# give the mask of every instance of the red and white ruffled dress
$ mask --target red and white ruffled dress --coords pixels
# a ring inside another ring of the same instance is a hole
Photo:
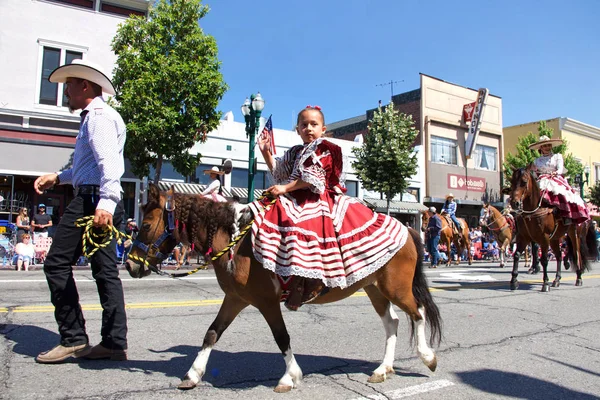
[[[538,173],[539,187],[543,198],[546,203],[559,209],[560,216],[572,219],[574,223],[582,223],[589,219],[589,212],[584,202],[576,190],[570,187],[569,183],[562,175],[565,171],[563,158],[561,154],[551,154],[547,156],[541,156],[536,159],[534,163]],[[553,171],[557,174],[552,176]]]
[[[321,280],[329,287],[347,287],[380,269],[406,242],[408,231],[404,225],[392,217],[374,212],[355,198],[344,195],[343,176],[343,155],[340,147],[322,138],[307,145],[297,145],[288,150],[282,158],[277,158],[272,174],[277,183],[284,184],[298,179],[311,184],[310,188],[298,190],[279,196],[276,203],[265,209],[268,199],[253,202],[249,206],[256,218],[252,228],[252,241],[254,257],[266,268],[282,276],[294,275]]]
[[[206,189],[202,192],[202,196],[205,198],[212,200],[216,202],[227,202],[227,199],[219,193],[220,188],[221,184],[219,179],[214,179]]]

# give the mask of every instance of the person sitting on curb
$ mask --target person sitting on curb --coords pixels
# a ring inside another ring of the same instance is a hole
[[[28,233],[22,234],[22,242],[18,243],[15,247],[15,254],[13,260],[13,264],[17,265],[17,270],[20,271],[24,267],[25,271],[29,271],[29,266],[31,262],[35,256],[35,249],[31,241],[31,237]]]

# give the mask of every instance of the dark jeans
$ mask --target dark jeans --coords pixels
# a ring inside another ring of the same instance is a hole
[[[44,269],[51,294],[51,300],[55,308],[55,318],[58,324],[62,345],[69,346],[84,344],[89,342],[85,327],[85,321],[81,307],[72,269],[81,254],[82,246],[81,242],[83,229],[75,226],[74,222],[79,218],[94,214],[98,197],[91,195],[78,195],[68,206],[58,225],[54,241],[45,260]],[[96,283],[103,311],[102,313],[101,344],[110,349],[127,349],[127,326],[123,290],[117,267],[116,239],[111,244],[98,250],[91,258],[91,271]],[[113,217],[113,226],[120,226],[124,213],[123,204],[119,201]]]
[[[438,236],[431,237],[427,239],[427,251],[429,252],[430,256],[431,264],[435,266],[437,266],[439,261],[439,254],[437,249],[440,238],[439,234]]]

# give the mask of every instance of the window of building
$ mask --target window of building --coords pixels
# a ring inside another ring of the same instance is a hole
[[[431,162],[450,164],[457,165],[457,141],[453,139],[444,138],[435,136],[431,136]]]
[[[56,3],[60,3],[79,7],[89,9],[94,9],[94,0],[47,0]]]
[[[496,171],[497,149],[494,147],[482,145],[476,145],[474,154],[475,168],[479,169],[483,169],[491,171]]]
[[[56,43],[46,42],[40,41],[40,57],[41,59],[38,103],[51,106],[58,106],[67,107],[67,100],[63,93],[64,84],[48,82],[48,78],[53,70],[62,65],[69,64],[75,59],[83,59],[87,49],[74,46],[63,45]]]
[[[349,196],[353,197],[357,197],[358,193],[358,181],[346,180],[345,185],[347,190],[346,194]]]
[[[233,168],[231,175],[231,187],[246,188],[248,187],[248,170],[239,168]],[[254,189],[265,189],[271,186],[269,182],[268,173],[265,171],[257,171],[254,177]]]
[[[600,164],[594,164],[594,176],[595,180],[597,183],[600,182]]]
[[[111,4],[110,2],[102,1],[100,8],[101,11],[103,12],[120,15],[127,17],[131,15],[145,16],[146,15],[145,11],[126,7],[122,6],[123,5]]]

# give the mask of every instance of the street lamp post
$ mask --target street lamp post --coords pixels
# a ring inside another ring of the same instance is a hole
[[[247,136],[249,139],[249,149],[248,172],[248,202],[252,202],[254,199],[254,178],[256,166],[256,160],[254,154],[255,140],[260,124],[260,118],[265,102],[258,91],[256,95],[252,94],[249,98],[246,99],[241,108],[246,124],[245,128]]]
[[[586,164],[584,168],[584,172],[579,174],[578,178],[580,189],[580,195],[583,200],[584,196],[584,184],[589,184],[590,167]],[[582,178],[585,173],[585,180]]]

